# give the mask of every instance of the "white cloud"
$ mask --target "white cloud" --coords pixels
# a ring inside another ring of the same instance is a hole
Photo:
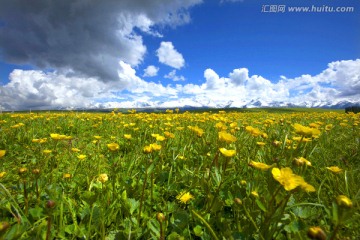
[[[102,82],[95,78],[77,77],[55,72],[46,73],[38,70],[15,70],[9,75],[10,82],[4,86],[0,86],[0,109],[5,110],[34,109],[110,107],[164,107],[199,106],[222,107],[226,106],[241,107],[245,105],[250,106],[257,105],[260,101],[262,105],[281,104],[286,105],[287,103],[310,106],[316,106],[336,104],[342,101],[356,102],[360,104],[359,78],[360,74],[360,59],[331,62],[325,70],[316,75],[305,74],[295,78],[280,77],[279,81],[273,82],[259,75],[249,75],[249,70],[245,68],[234,69],[225,77],[219,76],[213,69],[205,69],[204,74],[204,82],[200,84],[187,84],[165,85],[153,82],[146,82],[138,76],[135,70],[130,64],[120,61],[118,67],[118,80],[111,82]],[[176,76],[175,69],[172,76]]]
[[[144,72],[143,76],[146,77],[152,77],[157,76],[157,74],[159,70],[159,68],[152,65],[149,65],[145,70],[144,68]]]
[[[184,81],[186,80],[184,76],[180,75],[181,76],[176,75],[176,70],[172,70],[172,71],[165,75],[164,78],[166,78],[170,79],[174,81]]]
[[[238,68],[240,69],[235,69],[229,74],[229,78],[230,78],[234,85],[239,86],[237,85],[242,85],[248,80],[249,76],[248,77],[249,72],[247,68]]]
[[[206,89],[218,89],[223,85],[223,81],[215,71],[211,69],[206,69],[204,72],[204,77],[206,81],[205,85],[206,87]]]
[[[102,82],[94,78],[65,77],[65,75],[53,73],[46,73],[39,71],[30,70],[26,71],[17,69],[10,74],[10,81],[7,85],[0,87],[1,99],[0,107],[11,110],[28,109],[50,109],[80,107],[89,108],[94,107],[95,99],[104,95],[104,93],[112,86],[107,86]]]
[[[157,50],[156,52],[159,60],[159,62],[177,69],[179,69],[183,67],[185,63],[185,61],[181,53],[178,52],[174,47],[172,43],[173,42],[161,42],[160,46]]]

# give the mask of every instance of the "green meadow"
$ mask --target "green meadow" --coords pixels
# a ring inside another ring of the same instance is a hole
[[[195,112],[184,112],[178,109],[152,113],[129,111],[125,113],[116,110],[107,113],[85,112],[0,113],[0,239],[204,239],[356,239],[360,234],[360,179],[360,114],[346,113],[342,110],[268,108],[270,109],[249,109],[224,111],[213,109]]]

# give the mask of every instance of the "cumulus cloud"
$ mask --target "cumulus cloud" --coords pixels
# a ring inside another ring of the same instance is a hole
[[[177,75],[176,74],[176,70],[172,70],[172,71],[165,75],[164,78],[166,78],[170,79],[174,81],[184,81],[186,80],[184,76],[180,75],[181,76]]]
[[[174,47],[172,43],[173,42],[161,42],[160,47],[157,49],[156,53],[160,62],[166,65],[170,66],[174,68],[179,69],[183,67],[185,63],[185,61],[181,53],[178,52]]]
[[[234,83],[233,84],[237,86],[240,85],[244,84],[249,78],[248,73],[249,75],[249,72],[247,68],[241,68],[237,69],[234,69],[229,75],[230,80]]]
[[[120,60],[128,63],[132,66],[138,66],[143,60],[146,49],[140,32],[157,36],[162,36],[156,29],[158,25],[163,26],[167,25],[176,26],[189,22],[190,18],[187,9],[201,2],[201,0],[160,0],[154,1],[132,0],[112,0],[102,1],[90,0],[86,1],[80,0],[66,0],[58,1],[46,0],[40,1],[13,0],[9,1],[2,1],[0,9],[0,48],[1,56],[5,62],[17,64],[26,64],[35,66],[39,69],[53,69],[60,73],[85,78],[96,78],[102,81],[117,81],[117,67]],[[141,31],[133,31],[137,28]]]
[[[157,74],[159,70],[159,68],[152,65],[149,65],[145,70],[144,68],[144,72],[143,76],[146,77],[152,77],[157,76]]]
[[[360,74],[360,59],[331,62],[327,68],[316,75],[304,74],[298,77],[289,79],[283,76],[277,81],[271,81],[260,75],[253,74],[246,68],[237,68],[230,72],[226,77],[220,76],[211,68],[204,70],[204,83],[197,84],[191,83],[187,84],[165,85],[158,83],[145,81],[137,75],[135,68],[123,61],[118,62],[118,80],[109,82],[100,81],[96,78],[90,78],[66,75],[54,72],[44,72],[40,70],[14,70],[10,75],[10,82],[4,86],[0,86],[0,109],[5,110],[32,109],[40,109],[92,107],[171,107],[194,106],[222,107],[227,106],[238,107],[259,105],[268,106],[275,104],[293,104],[301,106],[321,106],[321,104],[336,104],[342,101],[347,101],[360,104],[359,78]],[[176,76],[176,70],[172,75]]]
[[[94,106],[96,97],[101,97],[107,90],[111,86],[107,86],[102,82],[94,78],[90,78],[68,77],[64,75],[51,73],[45,73],[41,71],[29,70],[26,71],[18,69],[12,72],[9,77],[10,81],[7,85],[0,87],[1,102],[0,107],[11,110],[32,109],[50,109],[80,107],[89,108]]]
[[[218,89],[223,87],[225,82],[224,79],[225,78],[220,78],[218,74],[212,69],[209,68],[204,71],[204,77],[206,81],[205,85],[206,87],[206,89],[210,89],[210,90],[214,89]]]
[[[110,102],[121,102],[132,101],[140,99],[162,96],[167,98],[176,97],[178,91],[174,88],[157,83],[145,81],[136,75],[136,70],[129,65],[121,60],[118,64],[118,80],[109,82],[100,81],[96,78],[89,78],[73,76],[51,72],[46,73],[40,70],[23,70],[17,69],[12,72],[9,77],[10,82],[4,86],[0,86],[0,110],[44,109],[55,109],[64,108],[68,109],[77,108],[91,108],[111,106]]]
[[[167,97],[171,95],[175,95],[177,94],[177,90],[169,86],[163,86],[162,84],[158,83],[144,81],[144,80],[137,76],[136,71],[136,70],[131,67],[132,66],[124,62],[120,61],[120,68],[118,72],[119,77],[123,83],[126,87],[125,89],[130,92],[136,94],[143,94],[145,93],[150,95],[151,96],[162,96]]]

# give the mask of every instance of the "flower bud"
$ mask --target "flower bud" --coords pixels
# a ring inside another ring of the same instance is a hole
[[[56,204],[55,201],[51,200],[48,200],[46,204],[46,208],[47,208],[51,209],[55,207]]]
[[[242,200],[239,198],[235,198],[234,201],[236,204],[241,205],[242,205]]]
[[[314,226],[315,227],[310,227],[307,232],[307,236],[311,239],[320,240],[326,240],[327,237],[325,233],[320,227]]]
[[[40,174],[40,169],[34,169],[33,168],[32,173],[36,175]]]
[[[0,234],[5,233],[8,228],[10,227],[10,224],[7,222],[0,222]]]
[[[259,198],[259,195],[257,191],[252,191],[251,194],[251,196],[255,198]]]
[[[165,221],[165,215],[162,213],[157,213],[156,217],[159,222],[161,223]]]
[[[23,167],[21,169],[20,167],[18,171],[20,175],[23,174],[25,174],[27,172],[27,168]]]

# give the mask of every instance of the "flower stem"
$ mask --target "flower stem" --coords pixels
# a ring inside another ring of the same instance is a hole
[[[213,239],[215,240],[219,240],[219,239],[214,231],[204,218],[200,216],[200,215],[193,210],[190,211],[205,225],[210,232],[210,235],[211,233]]]

